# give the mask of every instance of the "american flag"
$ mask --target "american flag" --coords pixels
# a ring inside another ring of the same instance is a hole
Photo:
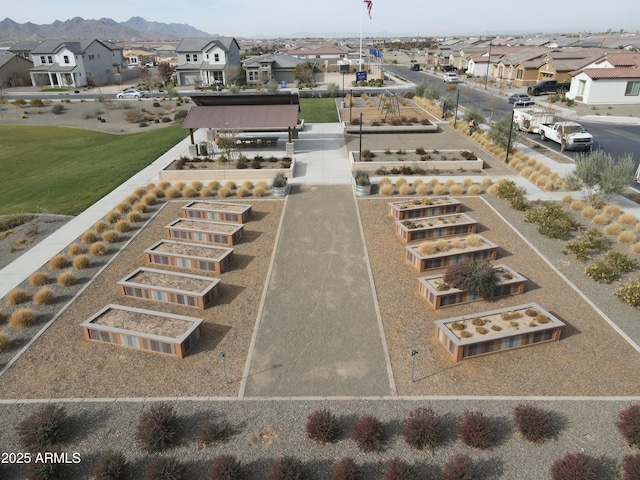
[[[364,4],[365,2],[367,5],[367,11],[370,19],[372,19],[371,11],[372,7],[372,0],[364,0]]]

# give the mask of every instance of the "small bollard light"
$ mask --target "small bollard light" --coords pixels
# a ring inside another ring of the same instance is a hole
[[[411,353],[412,358],[411,377],[411,383],[415,382],[414,381],[415,360],[416,357],[419,352],[418,351],[414,349]]]
[[[221,351],[220,350],[219,355],[222,361],[223,375],[224,373],[225,382],[228,383],[227,375],[226,370],[225,360],[226,356],[224,351]]]

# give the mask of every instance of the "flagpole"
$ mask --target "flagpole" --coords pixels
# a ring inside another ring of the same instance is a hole
[[[362,71],[362,52],[363,30],[363,18],[362,11],[364,3],[364,1],[360,3],[361,7],[360,12],[360,32],[359,63],[359,71]]]

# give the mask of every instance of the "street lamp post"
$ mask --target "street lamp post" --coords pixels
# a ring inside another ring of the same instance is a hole
[[[414,381],[415,360],[415,359],[418,353],[418,351],[414,349],[411,353],[412,358],[411,377],[411,383],[415,382]]]
[[[515,108],[512,112],[510,126],[508,141],[505,163],[508,164],[512,137],[513,124],[514,118]]]

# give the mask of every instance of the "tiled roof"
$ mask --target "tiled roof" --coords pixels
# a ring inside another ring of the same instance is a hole
[[[589,68],[581,70],[581,71],[593,79],[608,79],[631,78],[640,78],[640,68]]]
[[[598,65],[606,63],[613,65],[613,68],[609,67],[600,67],[583,68],[570,73],[573,75],[583,72],[591,78],[595,79],[640,78],[640,53],[627,52],[613,53],[609,53],[590,62],[589,65]]]
[[[174,51],[179,52],[200,52],[202,51],[211,44],[215,44],[225,51],[228,51],[235,40],[235,37],[188,37],[182,39]]]

